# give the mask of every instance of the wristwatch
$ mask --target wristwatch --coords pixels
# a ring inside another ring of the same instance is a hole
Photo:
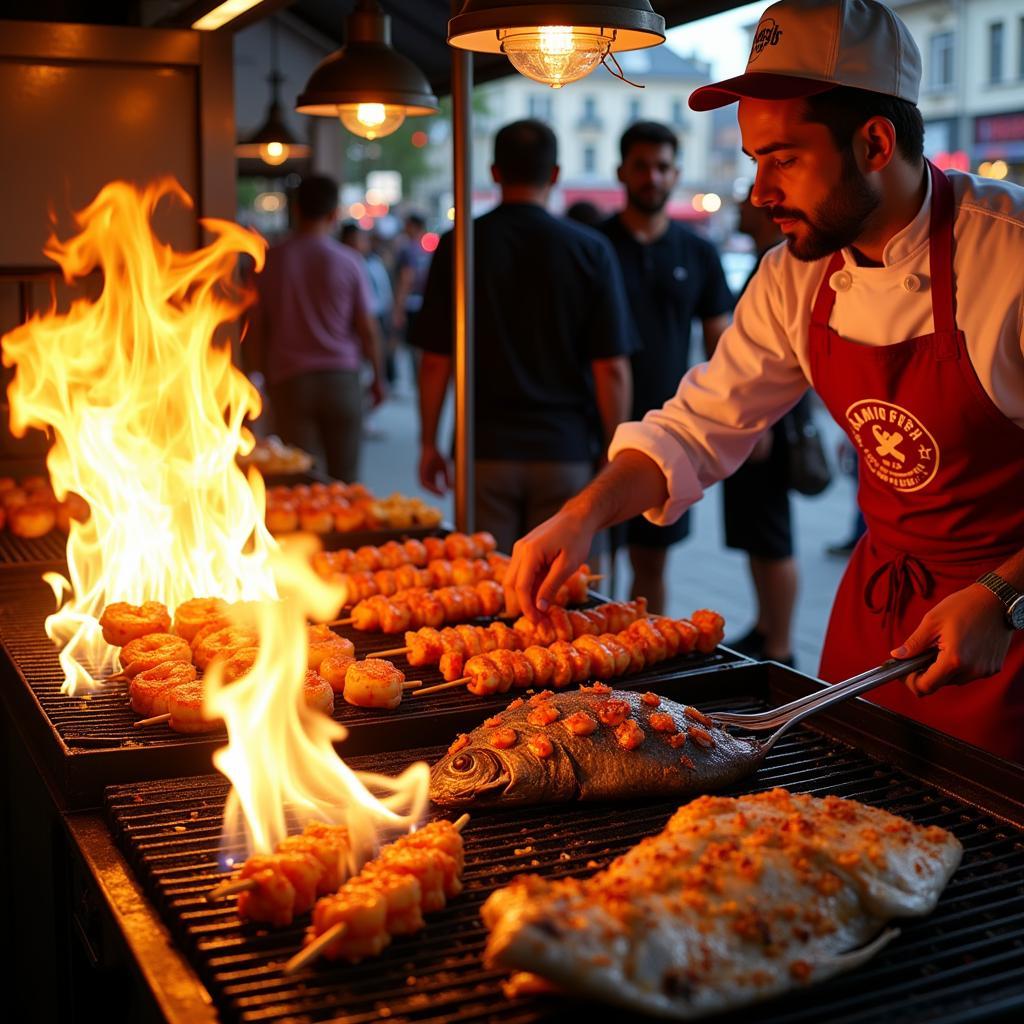
[[[1018,590],[994,572],[989,572],[978,579],[977,583],[985,587],[999,599],[1005,608],[1005,616],[1007,624],[1011,629],[1018,630],[1024,629],[1024,593]]]

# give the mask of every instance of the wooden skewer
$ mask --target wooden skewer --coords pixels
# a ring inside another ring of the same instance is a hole
[[[453,827],[456,831],[461,832],[465,825],[469,822],[470,818],[469,813],[464,813],[453,823]]]
[[[350,615],[350,617],[329,621],[323,624],[329,627],[349,625],[354,622],[354,617]]]
[[[140,728],[158,724],[169,721],[171,717],[170,713],[159,715],[139,720],[132,724],[134,728]]]
[[[406,646],[377,652],[369,656],[376,658],[383,658],[401,655],[411,652],[411,647]]]
[[[254,889],[257,885],[256,878],[233,878],[219,884],[207,892],[206,899],[210,902],[214,902],[225,897]]]
[[[403,690],[409,690],[417,688],[422,686],[422,680],[407,680],[403,682],[402,687]]]
[[[468,676],[447,682],[416,690],[413,696],[419,696],[455,688],[459,686],[464,685],[470,681],[471,677]]]
[[[283,969],[284,975],[290,975],[295,973],[318,958],[326,948],[343,935],[347,926],[345,922],[339,922],[324,932],[313,941],[288,960]]]

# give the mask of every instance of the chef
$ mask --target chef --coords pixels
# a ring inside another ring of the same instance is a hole
[[[610,464],[587,488],[516,544],[505,584],[530,616],[544,610],[559,585],[584,558],[594,532],[642,511],[654,523],[669,523],[745,460],[759,436],[812,385],[860,455],[859,501],[869,528],[853,554],[834,604],[820,667],[821,678],[835,682],[893,657],[907,658],[934,646],[940,650],[934,665],[872,695],[876,702],[1015,761],[1024,759],[1024,188],[937,168],[923,157],[923,124],[917,105],[921,66],[918,48],[900,18],[877,0],[784,0],[767,8],[756,29],[745,75],[695,90],[690,107],[703,111],[736,102],[744,150],[756,168],[752,199],[780,226],[786,241],[766,255],[710,361],[690,370],[665,406],[619,428],[609,449]]]

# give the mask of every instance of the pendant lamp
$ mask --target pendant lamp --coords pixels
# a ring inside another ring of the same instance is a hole
[[[555,2],[516,2],[512,0],[466,0],[460,12],[448,22],[448,43],[454,47],[480,52],[500,52],[506,54],[515,68],[524,76],[556,88],[584,77],[609,58],[616,67],[608,69],[617,77],[623,78],[613,53],[658,45],[665,40],[665,19],[654,12],[648,0],[607,0],[602,4],[589,0],[559,0]]]
[[[417,116],[437,113],[438,103],[425,76],[413,62],[392,48],[390,18],[384,14],[376,0],[358,0],[355,11],[346,19],[346,42],[343,48],[327,57],[313,72],[296,104],[297,112],[313,115],[339,117],[344,127],[352,133],[371,140],[389,135],[399,128],[407,116]]]
[[[271,102],[263,124],[251,137],[238,143],[235,148],[236,157],[259,158],[271,166],[279,166],[289,159],[309,157],[311,146],[297,141],[285,123],[279,95],[279,88],[284,79],[278,71],[277,37],[277,25],[272,17],[269,22],[271,48],[271,72],[268,78],[271,88]]]

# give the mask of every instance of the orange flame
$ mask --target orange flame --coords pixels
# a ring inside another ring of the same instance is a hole
[[[48,574],[60,609],[46,620],[47,633],[60,647],[67,694],[116,665],[116,652],[104,642],[96,619],[108,602],[159,600],[171,608],[194,596],[218,596],[230,601],[276,596],[267,557],[274,544],[264,525],[263,488],[254,490],[234,461],[252,448],[253,439],[242,423],[260,411],[259,393],[232,364],[225,328],[237,319],[247,300],[232,283],[238,255],[247,254],[261,267],[266,243],[255,234],[225,220],[202,221],[215,240],[194,252],[179,253],[155,237],[149,225],[159,201],[169,196],[191,207],[191,200],[177,182],[164,180],[139,191],[126,182],[111,182],[76,218],[81,233],[63,242],[52,236],[44,250],[71,284],[98,270],[102,273],[102,292],[97,300],[76,299],[65,314],[53,310],[26,323],[2,338],[4,364],[17,367],[9,392],[12,431],[20,436],[30,427],[53,430],[54,442],[46,461],[58,499],[73,491],[86,499],[92,514],[86,523],[72,522],[67,547],[69,579]]]
[[[356,871],[376,850],[379,831],[407,831],[421,820],[428,801],[429,767],[420,761],[395,778],[352,771],[332,748],[348,734],[343,725],[307,705],[302,694],[308,656],[306,617],[321,621],[331,618],[345,601],[345,590],[320,578],[309,566],[316,540],[300,537],[270,558],[282,600],[260,603],[258,613],[260,641],[258,657],[249,673],[229,685],[223,685],[216,662],[207,672],[204,711],[208,717],[222,717],[228,726],[229,744],[215,753],[214,764],[233,782],[224,817],[223,844],[226,849],[244,845],[247,853],[270,853],[287,834],[310,820],[348,825],[353,861],[349,867]]]

